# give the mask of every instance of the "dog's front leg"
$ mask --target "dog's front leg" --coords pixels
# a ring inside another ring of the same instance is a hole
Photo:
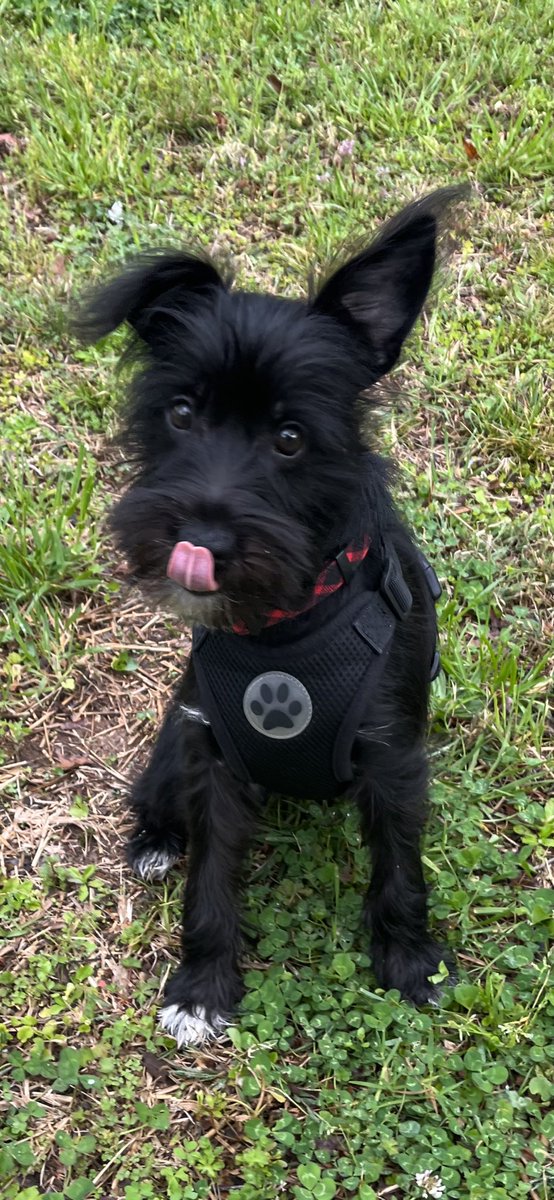
[[[230,1020],[241,998],[243,990],[238,960],[240,945],[238,898],[246,854],[255,822],[256,790],[238,782],[215,754],[210,732],[197,725],[189,730],[185,747],[185,787],[189,854],[188,876],[185,890],[181,965],[168,982],[160,1017],[161,1026],[176,1038],[178,1045],[197,1043],[221,1033]]]
[[[365,915],[371,931],[371,946],[374,971],[380,985],[387,989],[398,989],[403,997],[418,1005],[427,1003],[438,996],[437,988],[429,980],[437,972],[441,959],[452,972],[455,963],[450,953],[430,936],[427,924],[427,891],[421,862],[420,843],[426,816],[426,765],[423,753],[418,747],[410,750],[396,748],[394,752],[376,751],[356,796],[361,814],[363,836],[370,849],[372,861],[372,875],[366,903]]]
[[[184,722],[178,694],[167,711],[148,764],[133,786],[129,804],[135,818],[135,827],[126,847],[127,861],[139,878],[148,882],[164,879],[168,872],[185,851],[187,838],[184,790]]]

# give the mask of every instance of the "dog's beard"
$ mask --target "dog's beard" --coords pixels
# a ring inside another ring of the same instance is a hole
[[[232,605],[224,593],[220,591],[213,593],[194,593],[180,586],[169,579],[141,578],[138,574],[132,577],[144,594],[150,604],[170,613],[189,626],[199,624],[214,629],[222,629],[231,628],[236,619]]]
[[[221,574],[217,592],[192,592],[167,577],[167,564],[180,527],[185,525],[190,512],[171,495],[142,487],[130,489],[114,509],[110,522],[119,547],[126,555],[130,568],[130,581],[138,585],[152,605],[168,610],[188,624],[201,624],[213,628],[231,629],[236,623],[254,633],[264,626],[266,614],[275,609],[294,611],[301,608],[311,590],[318,567],[318,556],[311,537],[302,525],[269,510],[258,513],[245,504],[242,511],[230,515],[229,522],[237,541],[237,555]]]

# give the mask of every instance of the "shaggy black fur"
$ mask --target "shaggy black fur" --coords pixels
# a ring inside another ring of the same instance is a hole
[[[104,336],[125,321],[133,328],[133,350],[140,358],[127,412],[123,444],[137,465],[133,482],[113,513],[113,529],[139,581],[157,599],[170,600],[186,619],[224,629],[239,619],[255,634],[267,609],[300,609],[323,566],[349,542],[367,530],[376,548],[385,530],[394,543],[415,603],[406,621],[398,622],[374,717],[357,742],[354,794],[373,865],[365,911],[378,983],[421,1005],[434,994],[428,978],[449,955],[428,933],[426,890],[420,858],[420,841],[425,819],[427,778],[425,744],[430,665],[435,635],[435,615],[414,544],[391,503],[386,463],[368,450],[364,437],[372,385],[392,368],[424,302],[433,276],[440,218],[458,191],[446,188],[410,206],[384,227],[370,246],[333,271],[306,303],[236,291],[210,260],[171,250],[147,256],[92,298],[84,320],[90,337]],[[209,728],[182,712],[201,705],[191,664],[164,722],[148,767],[133,790],[132,805],[138,823],[127,854],[143,875],[161,873],[187,846],[189,858],[184,907],[181,965],[169,983],[165,1003],[182,1011],[229,1018],[241,998],[239,896],[245,857],[261,800],[258,787],[239,783],[227,766]],[[172,546],[183,539],[212,550],[219,590],[209,594],[190,593],[165,577]],[[344,602],[372,568],[371,553],[351,584],[310,612],[311,628]],[[370,486],[370,512],[361,491]]]

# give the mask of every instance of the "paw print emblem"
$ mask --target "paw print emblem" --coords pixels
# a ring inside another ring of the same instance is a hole
[[[286,739],[295,737],[307,727],[312,718],[312,702],[306,687],[295,677],[286,673],[277,671],[261,674],[248,685],[243,698],[243,707],[246,718],[257,731],[270,738]]]

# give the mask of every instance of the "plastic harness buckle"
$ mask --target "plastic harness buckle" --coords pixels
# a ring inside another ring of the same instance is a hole
[[[423,569],[426,583],[432,598],[435,603],[440,599],[442,592],[442,588],[434,569],[422,552],[419,552],[419,559]]]
[[[412,608],[413,599],[411,592],[404,579],[396,551],[390,542],[383,540],[384,560],[384,569],[380,584],[380,591],[399,620],[403,620]]]

